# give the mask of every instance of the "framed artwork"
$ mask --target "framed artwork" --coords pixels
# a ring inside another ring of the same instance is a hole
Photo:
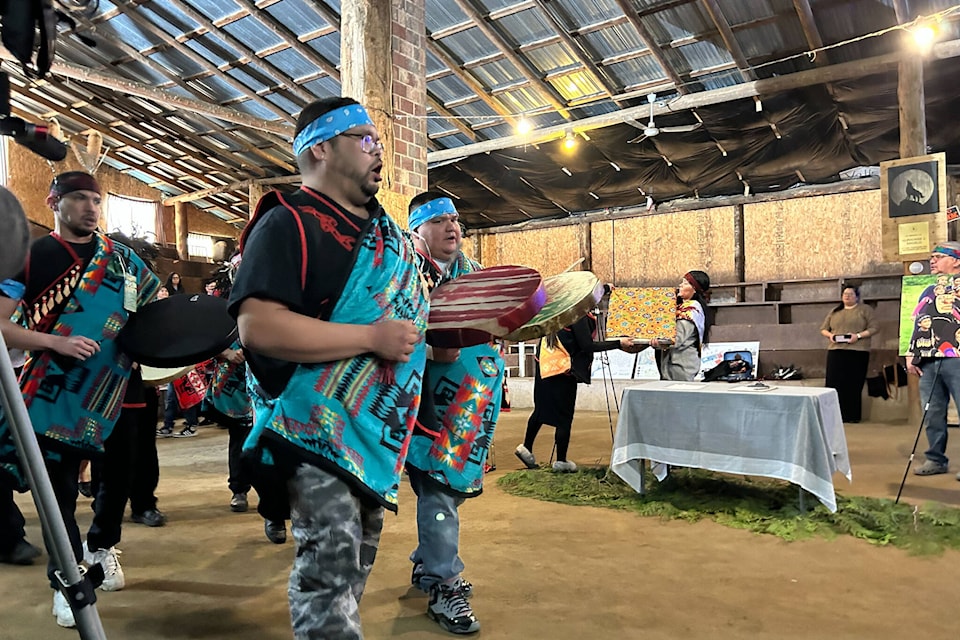
[[[939,191],[940,187],[938,165],[936,161],[928,160],[887,167],[887,198],[888,216],[897,217],[935,213],[940,210]]]
[[[928,259],[933,246],[947,239],[946,226],[947,193],[946,166],[945,154],[940,153],[895,160],[880,163],[882,239],[884,260],[892,262]]]

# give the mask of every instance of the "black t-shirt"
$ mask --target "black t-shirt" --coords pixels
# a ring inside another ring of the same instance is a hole
[[[281,196],[282,202],[261,214],[257,213],[244,241],[242,260],[231,291],[228,310],[236,318],[242,301],[251,297],[279,302],[298,314],[327,319],[334,308],[355,260],[357,241],[381,209],[375,198],[368,205],[371,219],[362,219],[340,208],[330,198],[308,189],[301,189],[293,194]],[[251,370],[267,393],[275,397],[283,391],[297,364],[261,355],[245,349]]]
[[[87,243],[62,243],[50,234],[36,240],[32,243],[26,268],[11,279],[25,285],[26,289],[22,300],[29,306],[39,299],[66,276],[75,263],[74,257],[63,244],[68,245],[80,260],[80,272],[84,272],[96,251],[97,243],[92,239]],[[59,312],[59,307],[54,310]]]

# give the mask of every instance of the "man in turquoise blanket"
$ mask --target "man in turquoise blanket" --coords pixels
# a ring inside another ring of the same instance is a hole
[[[56,231],[33,242],[25,270],[12,279],[23,286],[19,296],[0,295],[0,329],[8,346],[30,352],[20,378],[21,391],[46,461],[47,469],[78,564],[84,559],[83,546],[75,517],[80,461],[103,455],[103,445],[119,417],[132,363],[118,348],[115,339],[131,313],[152,300],[161,284],[132,249],[97,232],[101,210],[101,188],[92,175],[77,171],[60,174],[54,179],[46,202],[54,212]],[[26,483],[5,418],[0,412],[0,480],[25,491]],[[61,626],[74,627],[74,615],[63,593],[55,591],[53,612]],[[102,553],[95,567],[112,569],[116,555]],[[103,571],[88,571],[88,578],[96,587],[103,578]],[[48,568],[53,589],[58,588],[52,560]]]
[[[287,589],[295,638],[362,639],[358,604],[377,551],[385,509],[396,510],[400,477],[419,403],[428,303],[410,239],[387,215],[375,198],[381,182],[383,148],[376,127],[363,107],[350,98],[327,98],[307,105],[298,118],[293,148],[302,177],[302,187],[289,196],[273,192],[263,197],[241,240],[242,261],[231,292],[230,311],[236,315],[248,367],[248,385],[254,409],[254,423],[243,454],[262,468],[251,479],[262,499],[266,467],[274,469],[289,503],[291,529],[297,549]]]
[[[485,464],[500,411],[504,372],[504,364],[497,344],[488,343],[457,350],[432,348],[428,356],[420,412],[408,454],[407,467],[412,487],[417,496],[418,546],[411,555],[413,585],[429,594],[428,615],[447,631],[460,634],[474,633],[481,627],[467,599],[472,594],[472,585],[461,577],[464,565],[459,555],[459,507],[465,499],[479,495],[482,491]],[[462,235],[457,211],[451,199],[433,191],[415,196],[410,205],[409,223],[421,260],[421,270],[429,286],[436,286],[482,267],[461,252]]]

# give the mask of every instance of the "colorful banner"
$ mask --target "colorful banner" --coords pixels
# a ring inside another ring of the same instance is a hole
[[[676,339],[676,289],[668,287],[618,287],[611,291],[606,324],[606,335],[612,337],[627,337],[637,339],[652,340],[658,338]]]

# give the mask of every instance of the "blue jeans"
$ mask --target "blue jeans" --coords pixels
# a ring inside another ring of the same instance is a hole
[[[443,491],[437,483],[427,478],[419,470],[408,467],[411,486],[417,497],[418,548],[409,556],[412,563],[423,565],[423,575],[420,581],[420,587],[426,591],[434,584],[441,582],[451,584],[459,577],[465,566],[459,556],[459,521],[458,508],[464,500]]]
[[[164,410],[164,427],[169,428],[173,428],[173,423],[180,408],[177,399],[172,383],[168,383],[166,393],[166,398]],[[187,425],[197,426],[199,419],[199,404],[182,411],[185,421]]]
[[[926,458],[933,462],[945,465],[949,462],[945,453],[948,439],[947,426],[947,412],[950,396],[960,407],[960,358],[938,358],[934,360],[923,362],[920,366],[923,373],[919,383],[921,403],[929,403],[926,413],[926,431],[929,447],[925,454]]]

